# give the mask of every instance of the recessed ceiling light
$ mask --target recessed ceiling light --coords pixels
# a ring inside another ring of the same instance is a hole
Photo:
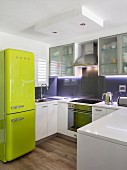
[[[84,26],[85,26],[85,23],[82,23],[79,25]]]
[[[51,33],[55,34],[58,32],[54,31]]]

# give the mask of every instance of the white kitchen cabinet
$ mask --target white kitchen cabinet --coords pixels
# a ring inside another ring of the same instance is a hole
[[[127,138],[127,134],[126,136],[127,130],[127,118],[126,109],[121,107],[116,106],[119,110],[106,116],[103,118],[92,123],[87,126],[83,127],[78,130],[77,147],[77,170],[126,170],[127,168],[127,159],[126,161],[127,153],[127,142],[126,144]],[[113,107],[112,106],[107,106],[106,110],[107,109]]]
[[[68,44],[70,45],[66,45],[57,47],[51,47],[49,51],[50,57],[50,63],[49,61],[50,69],[50,76],[73,76],[74,74],[74,69],[73,65],[74,59],[74,44]]]
[[[106,114],[106,108],[101,107],[103,108],[99,107],[92,107],[92,114],[103,116],[107,115]]]
[[[107,114],[109,114],[119,109],[113,108],[107,108],[106,111]]]
[[[127,34],[120,34],[115,36],[100,38],[99,41],[99,75],[127,75]]]
[[[93,114],[92,117],[92,121],[94,121],[103,117],[104,116],[100,115]]]
[[[48,136],[52,135],[56,133],[57,133],[57,101],[56,101],[52,103],[48,103],[48,122],[47,120],[48,128]]]
[[[110,141],[111,137],[108,140],[107,136],[105,140],[104,136],[105,138],[105,134],[103,135],[103,139],[99,137],[93,136],[93,133],[91,136],[78,133],[77,152],[77,170],[126,170],[127,168],[127,162],[125,158],[127,157],[127,146],[125,145],[120,144],[117,142]],[[119,131],[116,133],[120,134]],[[100,131],[102,130],[100,127]],[[107,132],[106,130],[105,133]]]
[[[103,108],[99,107],[94,107],[93,105],[92,110],[92,121],[94,121],[106,115],[106,108],[101,107]]]
[[[57,101],[52,101],[54,102],[50,102],[40,103],[36,105],[36,141],[42,139],[46,137],[54,134],[57,133]]]
[[[100,118],[113,112],[119,109],[117,108],[111,108],[99,107],[93,106],[92,109],[92,121],[94,121]]]
[[[99,75],[112,75],[119,74],[119,69],[118,71],[119,65],[118,63],[120,63],[118,59],[119,59],[118,56],[118,45],[119,47],[118,41],[119,43],[118,38],[120,36],[115,35],[117,36],[114,36],[102,38],[99,41],[99,48],[100,46],[99,51]]]
[[[35,122],[36,127],[35,127],[36,129],[36,133],[35,131],[36,135],[36,141],[46,137],[47,135],[48,129],[47,122],[47,118],[48,114],[47,116],[48,109],[48,105],[46,103],[42,103],[44,104],[36,105],[36,124]]]
[[[58,133],[60,133],[66,135],[68,134],[68,103],[62,102],[58,102],[58,112],[57,123]]]

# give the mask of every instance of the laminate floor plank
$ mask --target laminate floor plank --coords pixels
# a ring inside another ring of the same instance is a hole
[[[36,146],[35,150],[17,159],[10,162],[5,163],[0,162],[0,170],[76,170],[77,154],[77,148],[76,143],[75,143],[59,137],[55,137],[51,139],[42,143],[37,146]]]

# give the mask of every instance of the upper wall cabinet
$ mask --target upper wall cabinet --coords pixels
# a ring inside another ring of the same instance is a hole
[[[49,49],[50,58],[49,59],[50,75],[51,76],[73,76],[74,74],[73,61],[74,63],[74,54],[73,50],[74,48],[74,44],[70,44],[70,45],[61,46],[57,47],[53,47]]]
[[[122,37],[122,55],[121,56],[122,58],[121,71],[123,74],[127,74],[127,34],[123,34]]]
[[[121,35],[111,36],[113,37],[100,38],[99,41],[99,75],[122,75],[127,74],[127,34],[119,34]]]
[[[112,37],[109,37],[100,39],[99,42],[99,75],[107,75],[118,74],[118,48],[117,50],[118,42],[118,37],[116,36]]]

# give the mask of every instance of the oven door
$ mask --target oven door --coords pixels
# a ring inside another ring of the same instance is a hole
[[[77,132],[77,129],[88,124],[92,122],[92,109],[84,110],[69,108],[68,111],[68,130],[74,131]]]

